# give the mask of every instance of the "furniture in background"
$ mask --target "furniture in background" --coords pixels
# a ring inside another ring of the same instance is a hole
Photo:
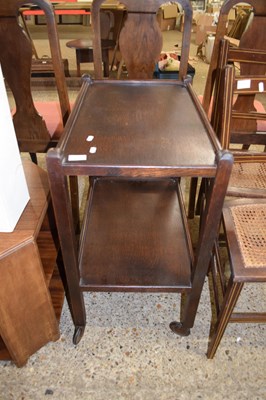
[[[247,51],[241,48],[235,49],[230,49],[228,41],[222,39],[221,44],[217,72],[217,84],[215,88],[212,110],[212,123],[217,133],[223,148],[231,150],[234,156],[234,163],[227,193],[228,196],[241,197],[248,197],[248,199],[226,201],[223,209],[222,232],[213,250],[213,257],[210,270],[215,303],[216,323],[212,326],[207,356],[213,358],[226,328],[228,322],[266,322],[266,313],[253,313],[233,312],[244,284],[250,282],[266,282],[266,266],[265,262],[266,248],[266,200],[258,200],[266,196],[266,155],[265,151],[266,139],[266,132],[235,131],[232,127],[234,119],[242,119],[243,121],[266,120],[266,113],[254,111],[252,107],[250,112],[235,111],[234,106],[236,96],[247,96],[259,94],[265,96],[266,75],[265,77],[266,51]],[[233,65],[224,65],[224,62],[233,62],[231,61],[251,64],[253,72],[258,65],[258,74],[243,75],[235,72]],[[227,280],[226,260],[229,264],[231,277]],[[227,250],[227,257],[223,256],[222,248],[225,246]],[[199,197],[201,202],[204,198],[204,188]],[[256,145],[255,149],[249,146],[245,149],[246,144]],[[205,186],[208,181],[204,180]]]
[[[266,64],[266,51],[252,51],[241,48],[230,48],[228,40],[222,39],[220,45],[220,49],[215,89],[213,98],[211,122],[223,149],[231,150],[234,157],[234,163],[227,191],[227,196],[254,198],[266,198],[266,132],[257,130],[251,132],[249,122],[253,123],[255,121],[257,129],[257,121],[266,121],[266,112],[259,111],[254,111],[254,107],[250,107],[250,109],[243,112],[234,109],[239,97],[243,99],[246,97],[248,102],[251,94],[254,99],[257,94],[265,99],[266,89],[265,90],[266,78],[265,72]],[[230,65],[226,65],[227,62],[236,64],[240,62],[245,65],[251,65],[253,71],[259,66],[259,74],[245,75],[235,71],[237,67]],[[204,199],[205,186],[208,184],[207,180],[202,180],[197,201],[196,213],[200,215],[200,210],[201,204]],[[235,130],[235,121],[240,121],[242,126],[242,131]]]
[[[246,283],[257,283],[266,282],[266,200],[258,199],[254,200],[246,199],[239,199],[226,202],[223,212],[222,224],[225,237],[225,244],[227,251],[227,257],[221,254],[221,244],[215,247],[214,256],[212,263],[211,273],[215,290],[216,321],[211,332],[207,354],[207,358],[213,358],[216,352],[227,326],[229,322],[240,323],[266,323],[266,312],[246,312],[247,310],[235,311],[237,302],[243,288]],[[230,277],[226,278],[227,271],[225,268],[226,259],[229,263],[229,269]]]
[[[252,8],[247,8],[245,5],[243,8],[239,9],[230,29],[228,31],[228,37],[232,38],[235,43],[240,39],[246,28],[249,21],[251,12],[252,12]]]
[[[114,17],[111,11],[102,9],[100,14],[101,22],[101,45],[102,57],[104,69],[104,76],[107,77],[109,76],[109,51],[112,50],[114,51],[116,44],[116,40],[110,37],[111,30],[111,26],[114,22]],[[67,47],[75,49],[76,55],[77,72],[77,76],[81,76],[80,64],[93,62],[93,49],[92,40],[86,39],[76,39],[67,42],[66,45]]]
[[[213,248],[213,257],[210,266],[210,273],[216,316],[216,321],[211,327],[210,339],[207,354],[208,358],[213,358],[227,326],[228,322],[266,322],[266,313],[245,312],[233,312],[244,284],[250,282],[266,282],[266,266],[265,262],[266,248],[266,200],[257,199],[266,197],[266,133],[258,129],[259,121],[266,121],[266,112],[256,111],[256,96],[265,97],[266,78],[265,74],[266,58],[266,51],[261,49],[257,50],[241,46],[247,36],[250,44],[250,34],[253,24],[250,25],[240,41],[239,49],[231,47],[226,39],[220,39],[219,53],[217,62],[216,77],[211,109],[211,122],[223,149],[229,149],[234,157],[234,163],[226,195],[243,198],[236,200],[226,200],[223,208],[222,229],[217,241]],[[198,203],[198,214],[204,208],[205,194],[209,183],[208,179],[202,179]],[[239,108],[240,103],[249,105],[249,110],[245,107]],[[227,278],[227,262],[229,266],[230,279]],[[240,71],[236,71],[238,63],[240,63]],[[227,251],[227,257],[224,256],[224,246]],[[255,128],[253,132],[252,126],[255,121]],[[236,129],[241,126],[241,130]]]
[[[223,148],[231,151],[234,156],[234,164],[227,192],[227,195],[241,197],[266,197],[266,131],[259,129],[261,122],[266,122],[266,111],[258,106],[257,96],[262,100],[266,101],[266,50],[251,51],[241,47],[237,48],[230,48],[228,41],[222,40],[220,44],[220,53],[218,67],[218,73],[213,102],[212,119],[212,125],[217,134]],[[237,106],[239,98],[242,104],[246,102],[251,104],[249,108],[243,110]],[[241,62],[241,69],[239,73],[232,65]],[[224,63],[231,63],[230,67]],[[254,130],[252,130],[254,122],[255,124]],[[238,129],[241,124],[241,130]],[[247,70],[250,74],[246,74]]]
[[[144,2],[130,0],[124,1],[127,12],[127,18],[120,35],[119,46],[131,80],[102,80],[102,69],[99,9],[103,0],[95,0],[92,5],[92,22],[95,32],[93,48],[96,80],[85,78],[62,141],[47,153],[47,165],[53,202],[64,262],[70,309],[75,328],[73,343],[78,343],[82,336],[86,325],[83,291],[175,292],[183,294],[181,321],[171,323],[171,329],[181,335],[188,335],[193,326],[211,255],[211,251],[218,231],[224,197],[233,161],[230,153],[223,152],[193,90],[189,79],[185,79],[187,70],[192,16],[191,3],[186,0],[180,0],[185,16],[185,21],[179,80],[143,80],[152,76],[162,46],[161,33],[156,18],[157,9],[164,0]],[[211,184],[207,193],[208,201],[202,215],[202,222],[195,253],[193,250],[181,185],[184,178],[195,177],[209,177]],[[79,243],[77,247],[70,206],[69,190],[66,179],[69,175],[90,176],[90,183]]]
[[[228,16],[232,8],[240,2],[237,0],[225,0],[220,10],[219,17],[216,30],[215,39],[212,55],[207,77],[202,104],[205,111],[208,113],[215,83],[217,68],[220,42],[227,34]],[[258,50],[265,49],[265,41],[264,39],[266,11],[265,2],[258,0],[248,0],[244,2],[253,8],[252,19],[248,24],[248,28],[241,37],[239,46],[251,50]],[[243,73],[249,74],[249,68],[244,66],[242,72]],[[246,109],[250,106],[246,100],[244,101]],[[241,111],[244,111],[242,103],[238,107],[242,107]],[[244,71],[246,67],[246,73]]]
[[[58,239],[50,198],[47,173],[35,164],[29,161],[24,161],[24,169],[30,195],[30,199],[13,232],[9,233],[0,233],[0,272],[1,276],[0,285],[0,359],[12,359],[18,367],[23,366],[31,355],[44,345],[50,341],[56,341],[59,337],[59,323],[64,297],[64,288],[59,274]]]
[[[29,29],[28,30],[27,22],[25,19],[24,13],[23,12],[24,8],[22,8],[20,12],[21,22],[23,26],[23,28],[29,39],[31,43],[32,47],[32,59],[31,72],[32,76],[41,76],[39,75],[45,76],[49,75],[50,76],[54,76],[54,69],[53,62],[51,58],[45,55],[41,57],[39,56],[33,40]],[[70,77],[69,71],[68,60],[69,59],[62,59],[62,62],[64,66],[64,72],[66,77]]]
[[[69,0],[65,0],[63,1],[59,0],[55,2],[51,1],[55,12],[55,15],[58,16],[58,24],[64,24],[63,17],[70,17],[79,16],[82,24],[83,20],[83,17],[86,17],[90,15],[90,10],[91,2],[80,2]],[[26,7],[24,15],[27,16],[34,16],[35,22],[36,25],[41,24],[40,19],[44,16],[44,12],[40,9],[31,3],[26,3]]]
[[[192,5],[193,9],[202,10],[204,11],[206,6],[206,1],[204,0],[191,0]]]
[[[242,145],[243,157],[239,154],[235,157],[236,162],[232,174],[232,181],[238,181],[237,190],[230,188],[230,192],[239,193],[238,196],[250,196],[252,192],[254,196],[265,196],[265,190],[256,191],[255,186],[254,173],[255,159],[252,153],[252,147],[249,153],[243,154],[252,145],[265,145],[265,134],[266,130],[265,113],[262,101],[263,97],[265,105],[265,89],[258,85],[246,90],[239,90],[234,101],[233,108],[229,102],[225,107],[222,91],[220,101],[216,105],[217,109],[213,110],[214,97],[220,85],[221,77],[221,71],[226,64],[234,63],[240,76],[238,80],[248,83],[251,78],[257,76],[257,84],[261,79],[263,85],[266,70],[265,57],[266,52],[264,39],[266,32],[266,3],[256,0],[250,0],[246,2],[253,7],[253,15],[248,24],[247,28],[240,39],[238,48],[231,46],[221,47],[221,42],[226,34],[227,18],[231,8],[239,2],[233,0],[226,0],[221,9],[219,17],[212,56],[210,64],[202,103],[204,109],[208,115],[216,132],[221,131],[218,135],[223,147],[233,149],[232,144]],[[198,181],[194,178],[191,185],[190,195],[189,216],[193,218],[195,210],[195,201]],[[244,171],[254,175],[248,182],[244,175]],[[262,153],[257,159],[262,161],[266,155]],[[230,112],[227,119],[222,114]],[[246,164],[239,163],[244,157]],[[260,163],[257,168],[265,168]],[[195,213],[200,213],[198,205]],[[262,180],[259,188],[263,189]]]
[[[54,15],[53,7],[48,0],[34,0],[30,3],[37,5],[45,13],[47,24],[47,29],[55,77],[55,82],[58,95],[58,102],[42,101],[34,102],[31,85],[32,44],[19,22],[19,16],[21,8],[23,4],[20,0],[10,0],[9,2],[0,2],[0,61],[5,79],[12,92],[14,99],[16,108],[13,112],[13,121],[20,152],[29,152],[33,161],[37,163],[37,153],[44,153],[51,147],[55,147],[61,135],[70,112],[70,106],[59,41]],[[73,205],[73,213],[77,215],[78,201],[78,189],[76,179],[70,178],[71,189]]]
[[[66,46],[70,48],[75,49],[76,57],[77,72],[77,76],[81,77],[81,73],[80,64],[83,63],[89,63],[93,62],[93,55],[92,40],[76,39],[70,41],[66,43]],[[114,49],[116,43],[112,40],[107,39],[102,41],[102,53],[103,59],[104,77],[109,77],[109,51]]]

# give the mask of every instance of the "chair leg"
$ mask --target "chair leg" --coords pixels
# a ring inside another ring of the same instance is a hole
[[[189,196],[188,213],[188,217],[189,219],[193,219],[195,214],[196,193],[197,191],[198,178],[193,178],[191,179]]]
[[[103,63],[104,77],[109,77],[109,50],[107,49],[102,49],[102,57]]]
[[[201,182],[200,187],[196,204],[195,214],[198,215],[202,214],[201,213],[202,203],[205,191],[206,191],[206,180],[203,178]]]
[[[121,61],[120,61],[117,73],[117,79],[120,79],[122,71],[123,65],[124,65],[124,61],[122,58]]]
[[[76,176],[70,176],[69,179],[70,190],[71,196],[71,201],[73,218],[76,235],[80,233],[79,208],[79,195],[78,180]]]
[[[38,164],[37,155],[36,153],[30,153],[30,157],[32,162],[37,165]]]
[[[76,49],[76,61],[77,73],[77,77],[81,77],[81,71],[80,66],[81,56],[80,51],[82,50]]]
[[[208,347],[207,354],[207,358],[212,359],[216,352],[224,333],[232,313],[235,306],[244,284],[243,282],[233,282],[233,278],[231,277],[228,283],[228,286],[225,295],[221,310],[218,316],[218,319],[215,325],[214,329],[214,333],[211,335],[210,340]]]

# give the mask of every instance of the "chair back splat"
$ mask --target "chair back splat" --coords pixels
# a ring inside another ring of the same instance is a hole
[[[2,1],[0,4],[0,61],[5,79],[13,94],[16,106],[16,110],[13,117],[15,129],[19,145],[20,151],[33,153],[46,152],[48,148],[53,146],[58,142],[60,131],[59,127],[55,132],[51,132],[47,127],[48,121],[44,120],[43,116],[39,114],[37,105],[34,103],[31,90],[32,43],[20,24],[19,15],[23,10],[22,6],[27,2],[20,0],[10,0],[7,2]],[[55,80],[58,93],[59,102],[58,125],[62,128],[66,121],[70,112],[70,108],[64,71],[54,14],[52,6],[48,0],[33,0],[31,2],[43,10],[46,18],[47,30],[54,70]],[[42,105],[41,110],[47,106]]]
[[[125,0],[121,3],[126,7],[127,13],[124,25],[120,33],[119,40],[119,47],[128,72],[129,79],[148,79],[153,77],[156,62],[158,61],[163,45],[161,30],[157,21],[157,12],[159,8],[166,1],[162,0],[151,1],[131,0]],[[179,0],[178,2],[183,7],[185,20],[182,41],[182,47],[179,73],[178,78],[181,80],[185,78],[187,74],[191,32],[192,18],[192,8],[188,1]],[[94,33],[93,40],[95,77],[98,79],[102,78],[102,63],[100,35],[100,7],[104,0],[95,0],[92,5],[92,25]]]

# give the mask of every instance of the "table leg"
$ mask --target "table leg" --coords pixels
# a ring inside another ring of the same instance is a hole
[[[81,77],[80,61],[80,50],[78,49],[76,49],[76,60],[77,72],[77,76],[80,77]]]
[[[194,268],[192,274],[192,287],[190,292],[186,295],[184,307],[182,310],[180,322],[173,322],[169,325],[172,331],[182,336],[188,336],[192,327],[193,327],[203,287],[205,279],[207,275],[213,247],[216,238],[218,234],[223,204],[228,184],[233,163],[233,156],[228,152],[224,152],[218,164],[216,176],[211,180],[209,190],[207,194],[206,204],[204,212],[202,216],[199,238],[195,256]]]
[[[52,149],[48,152],[47,159],[47,167],[50,184],[51,193],[58,232],[61,248],[63,249],[62,253],[65,269],[65,290],[71,314],[75,327],[75,332],[73,338],[74,344],[77,344],[81,339],[85,329],[86,321],[86,317],[83,294],[82,293],[79,286],[79,271],[77,249],[78,246],[75,234],[75,229],[73,220],[69,190],[67,178],[62,172],[60,164],[60,156],[57,149]]]
[[[104,77],[109,77],[109,50],[107,49],[108,50],[103,49],[102,52],[103,61],[104,73]]]
[[[244,284],[243,282],[233,282],[232,276],[229,281],[224,300],[223,301],[221,310],[219,314],[218,320],[216,324],[214,332],[210,339],[210,341],[208,345],[207,356],[210,360],[213,358],[216,352],[224,333],[229,321],[242,289]]]

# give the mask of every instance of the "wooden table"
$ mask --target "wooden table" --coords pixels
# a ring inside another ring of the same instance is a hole
[[[81,77],[81,73],[80,64],[85,63],[93,62],[93,49],[92,40],[78,39],[67,41],[66,46],[70,48],[75,49],[76,54],[77,76]],[[116,44],[115,41],[108,39],[102,39],[102,55],[104,71],[104,77],[109,77],[109,50],[114,49]]]
[[[60,318],[64,297],[64,290],[56,264],[57,258],[58,244],[55,240],[56,236],[56,231],[50,204],[49,186],[46,172],[31,162],[25,160],[24,168],[30,195],[30,200],[22,214],[13,232],[9,233],[0,233],[0,359],[12,359],[18,367],[25,364],[30,355],[31,355],[48,342],[57,340],[60,335],[58,322]]]
[[[75,330],[73,341],[78,344],[86,324],[83,291],[113,291],[172,292],[187,293],[180,322],[171,323],[171,329],[182,335],[188,335],[194,322],[210,258],[212,248],[218,229],[223,201],[233,161],[230,153],[222,152],[207,119],[189,82],[184,83],[165,80],[139,81],[117,81],[107,80],[93,81],[88,78],[84,83],[68,123],[64,137],[56,149],[50,150],[47,157],[47,163],[52,196],[65,266],[72,314]],[[209,178],[206,204],[202,214],[201,230],[195,252],[193,251],[180,182],[183,178],[196,177]],[[66,178],[71,175],[90,176],[90,188],[79,243],[77,247],[71,211],[69,190]]]

